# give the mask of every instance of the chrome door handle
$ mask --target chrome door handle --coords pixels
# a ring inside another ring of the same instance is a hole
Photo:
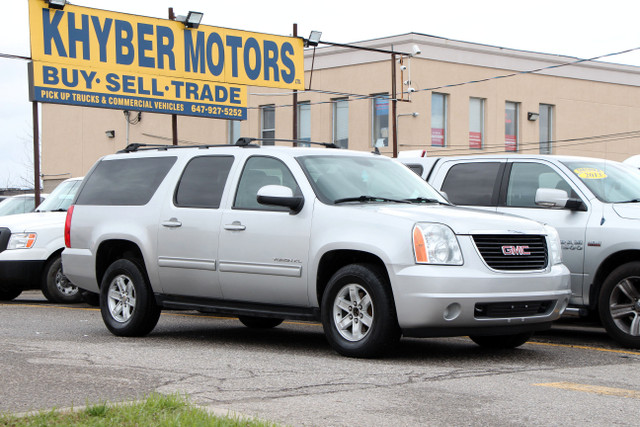
[[[238,221],[234,221],[233,223],[224,225],[224,229],[228,230],[237,231],[241,231],[246,229],[246,226],[240,223],[242,222]]]
[[[170,228],[176,228],[181,226],[183,224],[175,218],[170,218],[169,220],[161,222],[162,226]]]

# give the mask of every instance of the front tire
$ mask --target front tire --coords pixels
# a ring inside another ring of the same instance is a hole
[[[106,271],[101,284],[100,303],[101,312],[105,325],[114,335],[131,337],[136,336],[144,336],[151,332],[158,322],[161,311],[156,303],[144,270],[136,261],[128,259],[119,259],[110,265]]]
[[[640,348],[640,262],[630,262],[617,268],[606,278],[601,289],[598,304],[600,318],[609,335],[622,345],[629,348]]]
[[[44,295],[50,302],[59,303],[77,303],[81,301],[82,297],[80,289],[73,285],[66,277],[63,273],[62,266],[62,262],[59,254],[49,260],[45,266],[42,287],[42,291]]]
[[[341,268],[330,279],[322,299],[321,316],[325,334],[331,346],[340,354],[351,357],[361,357],[365,358],[378,356],[388,351],[400,339],[400,330],[398,325],[392,293],[386,277],[376,266],[367,264],[352,264]]]
[[[520,346],[524,344],[532,337],[533,333],[529,332],[524,333],[509,335],[485,336],[471,335],[470,339],[481,347],[492,349],[512,349]]]

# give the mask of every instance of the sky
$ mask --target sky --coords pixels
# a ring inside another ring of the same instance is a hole
[[[72,0],[71,4],[157,18],[168,18],[168,7],[173,7],[176,15],[186,15],[189,10],[204,12],[203,25],[290,36],[294,22],[298,24],[298,35],[305,37],[313,30],[323,31],[321,40],[339,43],[347,43],[413,32],[464,41],[537,52],[587,58],[640,47],[640,3],[636,0],[609,0],[605,2],[590,0],[540,0],[533,2],[494,0],[417,0],[379,2],[352,0],[324,0],[317,2],[294,0],[230,0],[224,1],[202,0]],[[0,58],[0,189],[7,186],[24,187],[33,181],[32,107],[28,100],[27,61]],[[0,53],[30,57],[28,0],[3,0],[4,9],[0,15]],[[608,58],[610,62],[640,66],[640,50]]]

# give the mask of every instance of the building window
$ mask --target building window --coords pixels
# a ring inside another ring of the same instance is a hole
[[[484,125],[485,115],[484,111],[485,105],[485,100],[481,98],[475,98],[471,97],[469,105],[469,149],[482,149],[484,145]]]
[[[505,151],[510,152],[514,152],[518,151],[519,129],[519,103],[506,101],[505,106]]]
[[[228,143],[231,144],[235,144],[237,141],[241,136],[241,121],[237,120],[229,120],[228,123]]]
[[[431,106],[431,145],[438,147],[445,147],[447,143],[447,122],[448,116],[447,112],[448,108],[448,95],[440,93],[432,93]]]
[[[297,117],[298,122],[297,125],[297,139],[305,141],[311,141],[311,108],[310,102],[302,102],[297,105],[298,110]],[[298,143],[297,146],[310,146],[310,144]]]
[[[552,154],[553,150],[552,142],[553,140],[553,115],[554,105],[540,104],[539,109],[539,123],[540,145],[540,154]]]
[[[348,119],[349,109],[349,100],[345,98],[343,99],[337,99],[333,100],[333,143],[342,148],[348,148],[348,139],[349,123]]]
[[[261,139],[271,139],[275,138],[275,105],[266,105],[260,107],[261,113],[261,119],[260,123],[261,127]],[[271,140],[272,141],[262,141],[262,145],[275,145],[275,141]]]
[[[389,102],[388,95],[384,94],[385,95],[376,95],[372,102],[373,110],[373,121],[372,144],[375,147],[388,147],[389,127]]]

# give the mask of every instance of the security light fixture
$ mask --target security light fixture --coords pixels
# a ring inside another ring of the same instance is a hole
[[[115,130],[108,130],[104,132],[108,138],[114,138],[115,136]]]
[[[62,10],[64,7],[66,3],[66,0],[46,0],[50,9],[55,9]]]
[[[199,27],[200,24],[203,17],[203,13],[193,11],[189,11],[186,17],[181,15],[176,17],[176,20],[183,23],[186,28],[191,28],[195,29]]]
[[[538,120],[539,116],[539,113],[533,112],[528,112],[527,117],[528,120],[530,121],[534,121]]]
[[[305,40],[305,47],[313,46],[317,46],[319,43],[322,33],[323,32],[317,31],[311,31],[309,38]]]

